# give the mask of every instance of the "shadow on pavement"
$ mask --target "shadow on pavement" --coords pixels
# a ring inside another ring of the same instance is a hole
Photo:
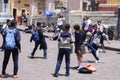
[[[120,51],[119,53],[116,53],[120,55]]]
[[[95,61],[87,60],[85,61],[82,62],[84,63],[95,63]]]
[[[34,56],[36,57],[31,58],[31,56],[28,56],[28,58],[33,59],[45,59],[44,57],[40,57]]]
[[[4,78],[13,78],[13,75],[7,74],[6,73]],[[1,75],[0,77],[2,78]]]

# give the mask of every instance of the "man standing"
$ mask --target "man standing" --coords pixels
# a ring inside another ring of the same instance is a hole
[[[55,77],[58,77],[58,73],[60,69],[64,55],[65,55],[66,69],[66,76],[68,77],[70,74],[70,55],[72,47],[72,37],[70,36],[72,36],[70,32],[69,33],[70,27],[70,25],[69,24],[65,24],[65,26],[63,30],[64,31],[60,33],[58,39],[58,46],[59,48],[57,60],[55,71],[56,72],[52,75]]]
[[[12,55],[14,66],[13,78],[17,78],[18,66],[18,58],[19,52],[21,52],[20,37],[20,33],[18,29],[16,29],[17,24],[18,23],[14,20],[11,21],[11,25],[5,32],[5,38],[4,36],[5,44],[4,45],[5,49],[4,54],[4,58],[2,68],[2,73],[1,77],[4,78],[5,78],[6,70],[7,65],[11,54],[12,52]]]
[[[2,51],[4,48],[4,34],[5,32],[9,27],[11,23],[11,22],[8,18],[6,22],[4,25],[3,25],[1,33],[3,38],[3,43],[1,47]]]

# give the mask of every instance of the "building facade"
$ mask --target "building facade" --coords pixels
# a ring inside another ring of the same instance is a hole
[[[3,5],[3,0],[0,0],[0,11],[1,13],[3,11],[2,6],[3,8],[2,3]]]
[[[112,11],[117,12],[119,7],[120,7],[120,0],[98,0],[100,4],[99,6],[99,10],[102,11]]]

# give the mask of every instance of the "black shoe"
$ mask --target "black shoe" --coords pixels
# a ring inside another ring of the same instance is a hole
[[[66,73],[66,77],[69,77],[70,74],[68,73]]]
[[[31,56],[29,57],[32,59],[35,57]]]
[[[74,69],[78,69],[80,67],[78,66],[74,67],[72,68]]]
[[[53,77],[58,77],[58,74],[53,74]]]

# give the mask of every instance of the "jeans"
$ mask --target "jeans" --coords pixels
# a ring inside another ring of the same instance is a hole
[[[12,56],[14,65],[14,71],[13,75],[17,75],[18,69],[18,49],[5,49],[4,56],[4,58],[2,68],[2,74],[5,75],[6,74],[5,70],[6,72],[6,68],[11,54],[12,52]]]
[[[47,57],[47,49],[43,49],[44,55],[42,56]]]
[[[55,74],[59,74],[58,73],[60,69],[63,58],[64,54],[65,55],[66,69],[66,74],[69,74],[70,68],[70,49],[64,48],[60,48],[59,51],[57,59],[56,69],[55,70]]]
[[[35,44],[35,46],[31,54],[33,57],[37,49],[40,44],[41,43],[36,41]],[[44,55],[42,56],[47,57],[47,49],[43,49]]]
[[[98,55],[97,57],[96,52],[98,48],[98,46],[97,45],[93,43],[89,43],[88,45],[88,49],[89,47],[92,51],[92,53],[96,60],[99,60]]]
[[[33,57],[37,49],[40,44],[39,40],[38,42],[37,40],[35,43],[35,46],[31,54]]]

